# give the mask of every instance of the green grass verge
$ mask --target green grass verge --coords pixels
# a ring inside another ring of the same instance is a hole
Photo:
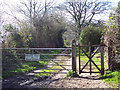
[[[113,71],[107,71],[105,75],[101,76],[100,79],[102,79],[105,83],[109,83],[112,87],[110,88],[120,88],[120,71],[116,71],[112,72]]]

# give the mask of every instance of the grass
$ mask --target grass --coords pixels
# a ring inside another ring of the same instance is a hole
[[[110,88],[120,88],[120,71],[116,71],[112,72],[113,71],[107,71],[105,75],[101,76],[100,79],[101,79],[106,83],[108,83],[113,86]]]
[[[53,70],[51,69],[56,69],[61,68],[57,66],[55,67],[51,67],[47,69],[42,69],[39,73],[35,74],[36,77],[43,76],[50,76],[51,75],[50,72],[51,72],[55,73],[59,71],[60,70]],[[48,72],[46,73],[40,73],[42,72]],[[51,70],[48,70],[49,69]]]
[[[19,73],[17,74],[22,73],[24,73],[32,70],[35,69],[41,68],[49,62],[47,61],[29,61],[25,62],[23,61],[20,63],[15,64],[17,65],[11,65],[11,67],[10,68],[6,66],[6,69],[4,64],[3,71],[3,76],[2,74],[3,78],[11,76],[14,76],[12,75]],[[4,69],[5,67],[5,71]]]

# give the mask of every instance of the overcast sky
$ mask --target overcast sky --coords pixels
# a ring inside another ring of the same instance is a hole
[[[0,5],[0,11],[4,11],[3,12],[5,11],[9,13],[11,13],[10,9],[14,6],[18,4],[17,3],[21,0],[0,0],[0,3],[2,3],[2,5]],[[106,0],[107,1],[111,1],[112,2],[112,6],[115,7],[117,7],[117,5],[120,0]],[[108,15],[104,16],[106,15],[96,16],[98,18],[99,17],[101,19],[106,20],[110,17],[108,17],[109,13]],[[4,17],[6,21],[11,21],[9,20],[10,18],[11,17],[5,14],[3,14],[3,19]],[[55,0],[56,3],[61,3],[66,0]],[[20,15],[16,14],[14,15],[18,16]],[[44,2],[44,0],[42,0],[40,1]],[[14,10],[12,10],[13,12],[14,14]],[[24,1],[25,1],[26,0],[24,0]],[[79,1],[80,0],[78,0],[78,1]],[[9,9],[9,7],[10,7],[10,8]],[[13,7],[13,9],[14,9],[14,8]],[[38,0],[38,1],[39,1],[39,0]],[[104,1],[104,0],[103,0],[103,1]]]

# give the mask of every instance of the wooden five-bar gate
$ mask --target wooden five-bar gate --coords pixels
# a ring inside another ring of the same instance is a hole
[[[8,67],[14,67],[14,66],[17,68],[13,68],[18,71],[25,69],[23,70],[25,70],[29,72],[36,73],[43,73],[54,74],[58,73],[62,74],[66,74],[68,72],[59,72],[63,70],[64,70],[68,71],[73,69],[69,68],[66,68],[73,66],[70,64],[66,64],[67,62],[71,62],[71,55],[72,57],[71,52],[72,48],[70,47],[67,48],[6,48],[2,49],[3,51],[3,59],[2,64],[3,62],[3,67],[4,71],[7,69],[11,69]],[[61,59],[55,57],[59,57],[57,56],[64,56],[63,58],[65,59],[59,58]],[[66,56],[70,58],[68,59],[66,59],[64,58]],[[14,70],[9,70],[12,71],[14,72]],[[29,69],[29,70],[27,69],[28,67]],[[8,65],[5,65],[6,64]],[[19,69],[21,70],[18,70]]]

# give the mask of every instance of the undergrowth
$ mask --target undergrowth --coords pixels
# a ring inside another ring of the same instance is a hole
[[[76,74],[78,73],[72,70],[71,70],[67,73],[66,77],[78,77],[80,75]]]

